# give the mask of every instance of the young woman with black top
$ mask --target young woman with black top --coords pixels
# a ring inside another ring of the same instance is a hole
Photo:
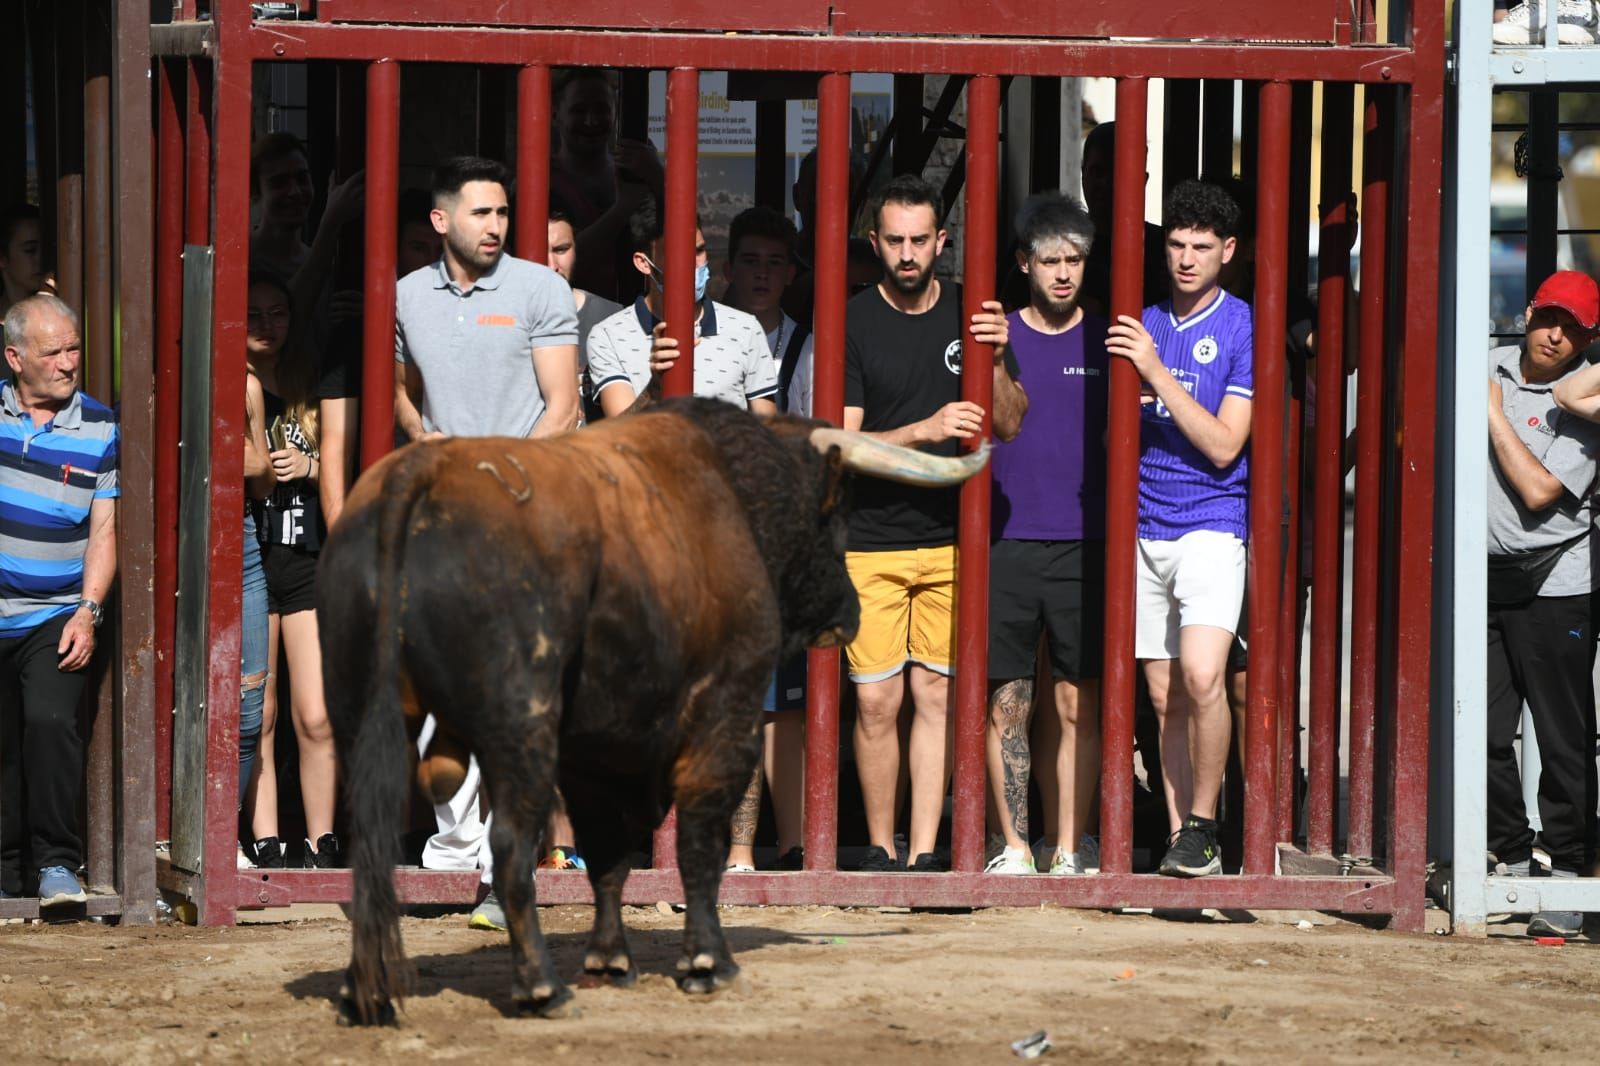
[[[299,774],[306,826],[305,867],[326,868],[342,865],[339,843],[333,832],[337,779],[335,752],[324,703],[315,604],[315,575],[322,533],[318,495],[317,366],[304,345],[292,343],[291,301],[287,286],[278,279],[258,275],[251,278],[249,303],[266,343],[251,346],[251,368],[262,383],[272,468],[278,482],[269,497],[257,506],[256,521],[267,585],[269,633],[268,662],[275,669],[281,645],[289,674],[291,714],[299,750]],[[253,789],[252,829],[256,840],[252,857],[258,867],[282,865],[284,851],[278,838],[277,785],[274,746],[277,706],[275,679],[268,681]]]

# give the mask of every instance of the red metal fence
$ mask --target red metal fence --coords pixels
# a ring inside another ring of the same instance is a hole
[[[837,871],[840,676],[836,651],[810,654],[804,871],[726,878],[725,902],[955,906],[1054,903],[1087,906],[1310,908],[1387,915],[1411,929],[1422,922],[1429,691],[1436,299],[1444,45],[1439,5],[1416,5],[1397,44],[1379,44],[1369,6],[1327,2],[1207,11],[1209,34],[1308,44],[931,37],[896,5],[866,2],[830,24],[818,5],[786,5],[781,27],[764,12],[746,34],[594,31],[596,25],[636,26],[632,9],[601,2],[568,16],[531,4],[433,4],[322,0],[315,21],[252,23],[231,3],[201,21],[152,28],[159,75],[156,358],[157,646],[164,656],[209,656],[202,731],[175,741],[204,746],[203,785],[174,793],[163,775],[162,827],[202,810],[201,861],[163,865],[163,885],[196,898],[204,923],[229,923],[238,908],[348,898],[347,873],[234,869],[240,544],[241,434],[252,64],[280,61],[366,63],[366,304],[362,463],[368,466],[392,442],[393,304],[401,63],[456,63],[517,68],[519,249],[539,255],[545,232],[551,67],[667,68],[667,323],[690,353],[699,70],[809,71],[817,75],[819,141],[814,411],[837,422],[842,414],[851,71],[967,77],[964,278],[968,313],[994,293],[1002,78],[1100,76],[1117,78],[1113,314],[1140,314],[1148,81],[1169,79],[1168,143],[1189,147],[1168,160],[1165,181],[1199,172],[1199,128],[1231,130],[1233,81],[1246,93],[1246,167],[1259,192],[1251,526],[1249,687],[1242,874],[1188,882],[1132,873],[1133,595],[1139,383],[1128,365],[1112,367],[1101,812],[1102,873],[1085,877],[983,875],[988,479],[977,478],[962,489],[952,873],[878,875]],[[1349,278],[1352,107],[1358,87],[1364,101],[1360,314],[1348,815],[1343,862],[1337,849],[1343,514],[1344,371],[1337,354],[1321,359],[1316,433],[1307,437],[1297,395],[1286,401],[1283,342],[1289,284],[1305,277],[1305,198],[1292,167],[1309,170],[1310,84],[1323,84],[1320,350],[1342,352]],[[200,645],[175,648],[177,426],[183,243],[215,249],[210,342],[209,591]],[[1295,794],[1300,702],[1296,606],[1299,574],[1296,513],[1286,559],[1280,544],[1282,494],[1314,499],[1307,796]],[[403,900],[469,900],[477,889],[477,873],[396,872]],[[656,835],[658,865],[629,879],[630,902],[680,898],[668,824]],[[1008,3],[940,5],[950,29],[1041,25]],[[1094,0],[1038,32],[1063,36],[1081,25],[1135,33],[1129,6]],[[746,17],[696,0],[671,4],[664,25],[687,29]],[[962,395],[988,407],[990,362],[967,341]],[[588,899],[582,875],[540,872],[538,894],[545,903]],[[402,25],[424,19],[480,24],[490,9],[546,28]],[[1149,34],[1189,4],[1147,4]],[[692,370],[684,357],[667,380],[668,391],[688,391]],[[158,674],[157,707],[173,706],[172,678]],[[1315,474],[1301,490],[1300,448],[1315,455]],[[1293,432],[1288,453],[1259,443],[1282,440],[1286,417]],[[1303,848],[1293,842],[1301,804],[1308,824]],[[549,28],[563,19],[582,19],[579,33]]]

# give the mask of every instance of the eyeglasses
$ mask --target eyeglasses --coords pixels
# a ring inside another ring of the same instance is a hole
[[[247,325],[253,328],[260,327],[269,323],[276,324],[281,324],[289,321],[291,312],[288,307],[279,306],[262,310],[254,309],[247,310]]]

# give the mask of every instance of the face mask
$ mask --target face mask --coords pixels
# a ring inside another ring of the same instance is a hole
[[[701,264],[696,267],[695,280],[695,303],[703,301],[709,283],[710,271],[708,264]],[[665,291],[664,278],[659,268],[647,258],[646,262],[650,265],[653,277],[657,284]]]

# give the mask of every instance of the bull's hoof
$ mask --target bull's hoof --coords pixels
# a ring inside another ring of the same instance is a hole
[[[709,954],[703,953],[691,959],[681,959],[678,966],[681,974],[678,984],[681,990],[689,994],[710,994],[729,989],[736,984],[740,973],[739,967],[729,959],[718,963]]]
[[[580,979],[580,987],[589,988],[607,987],[630,988],[637,984],[638,974],[630,956],[624,953],[619,953],[608,958],[596,953],[585,958],[583,975]]]
[[[396,1024],[397,1016],[393,1004],[385,999],[368,1011],[368,1018],[364,1020],[356,1002],[348,996],[342,996],[339,1001],[337,1020],[339,1026],[344,1027],[371,1025],[387,1026]]]
[[[550,1019],[569,1019],[581,1016],[581,1011],[574,1002],[574,992],[562,984],[555,986],[541,985],[535,987],[532,993],[514,992],[513,1001],[519,1013]]]

